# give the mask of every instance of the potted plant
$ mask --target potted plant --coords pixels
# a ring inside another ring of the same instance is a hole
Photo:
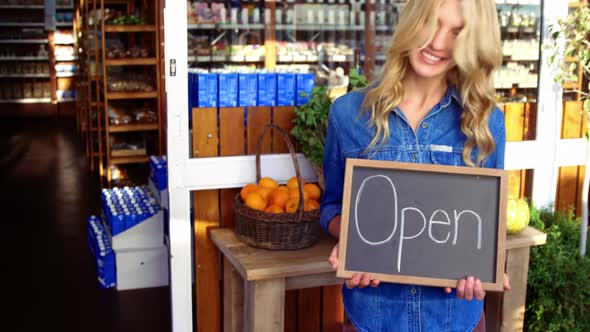
[[[295,125],[291,132],[292,135],[300,145],[303,153],[310,161],[318,179],[319,186],[324,190],[324,183],[322,167],[326,134],[328,123],[328,114],[333,101],[330,96],[327,88],[323,86],[316,86],[312,90],[307,103],[295,109],[296,116],[294,120]],[[354,69],[351,69],[349,77],[350,88],[364,88],[367,84],[367,78]]]
[[[561,51],[555,42],[551,47],[553,52],[549,59],[550,64],[558,65],[558,71],[555,77],[555,81],[563,85],[568,80],[576,80],[578,76],[573,73],[580,66],[586,80],[590,80],[590,5],[586,4],[569,13],[565,19],[558,19],[557,23],[550,26],[550,31],[554,41],[565,40],[565,57],[561,57]],[[584,256],[586,251],[588,226],[588,199],[590,184],[590,167],[585,167],[582,195],[582,203],[581,212],[582,220],[581,224],[580,255]],[[588,114],[590,113],[590,82],[585,89],[575,89],[567,91],[577,93],[578,98],[582,105],[582,112],[589,124]],[[568,64],[564,61],[568,58],[577,58],[579,64],[574,63]],[[590,159],[590,144],[587,144],[586,154],[589,161]],[[590,134],[586,131],[585,136],[588,141],[590,138]]]

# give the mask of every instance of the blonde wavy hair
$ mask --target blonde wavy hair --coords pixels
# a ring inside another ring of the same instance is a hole
[[[494,141],[488,127],[488,119],[495,106],[495,92],[492,79],[494,70],[502,63],[502,52],[500,34],[494,0],[461,0],[464,20],[464,27],[457,37],[453,54],[456,65],[449,71],[447,80],[459,90],[462,102],[461,130],[467,136],[462,155],[464,162],[470,166],[480,165],[493,151],[495,147]],[[409,70],[409,52],[416,47],[426,47],[433,39],[438,24],[436,19],[442,0],[410,0],[404,9],[387,53],[387,59],[377,84],[367,90],[362,109],[370,113],[371,119],[369,125],[376,127],[376,134],[367,148],[367,152],[385,142],[390,135],[388,120],[390,113],[402,100],[404,92],[402,82]],[[423,27],[427,27],[431,31],[428,40],[421,46],[415,44]],[[470,158],[475,146],[480,150],[475,162]]]

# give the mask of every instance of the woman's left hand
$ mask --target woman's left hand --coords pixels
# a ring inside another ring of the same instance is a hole
[[[457,298],[466,300],[470,301],[474,298],[481,302],[484,299],[486,292],[483,290],[480,279],[477,279],[472,276],[470,276],[465,279],[458,280],[456,290]],[[504,273],[504,288],[507,292],[511,290],[510,282],[508,276]],[[452,290],[449,287],[445,288],[445,293],[449,294]]]

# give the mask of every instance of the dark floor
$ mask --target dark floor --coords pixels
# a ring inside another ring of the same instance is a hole
[[[76,134],[74,119],[0,119],[0,206],[3,211],[4,237],[3,260],[4,287],[8,292],[8,296],[3,296],[5,306],[3,326],[14,326],[13,331],[121,331],[171,331],[169,287],[118,292],[113,289],[106,290],[98,288],[95,266],[87,245],[86,217],[98,211],[100,196],[97,178],[89,171],[80,137]]]

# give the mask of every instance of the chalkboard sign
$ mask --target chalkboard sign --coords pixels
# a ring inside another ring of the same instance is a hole
[[[349,279],[354,273],[365,272],[382,281],[444,287],[455,287],[458,279],[471,275],[481,279],[484,290],[503,291],[503,286],[507,177],[507,172],[502,170],[467,167],[433,165],[353,159],[347,159],[345,178],[339,251],[339,267],[336,276]]]

